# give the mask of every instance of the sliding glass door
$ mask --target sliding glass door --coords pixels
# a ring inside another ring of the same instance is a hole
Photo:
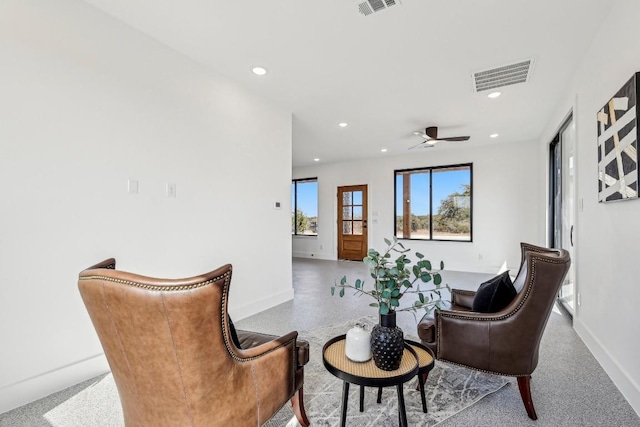
[[[575,227],[576,179],[575,148],[575,125],[571,115],[563,124],[550,146],[550,223],[549,238],[550,243],[553,247],[567,249],[574,261]],[[575,270],[572,264],[558,295],[559,300],[572,316],[575,309]]]

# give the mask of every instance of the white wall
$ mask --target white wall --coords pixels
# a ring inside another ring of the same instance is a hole
[[[540,142],[541,151],[547,151],[548,144],[567,112],[573,110],[577,134],[576,160],[577,176],[577,199],[583,201],[584,210],[577,212],[576,254],[575,259],[577,290],[581,297],[581,305],[577,307],[574,322],[575,329],[636,411],[640,414],[640,364],[637,359],[640,352],[640,313],[638,309],[640,266],[638,259],[640,200],[601,204],[597,200],[597,136],[596,115],[599,110],[640,67],[640,28],[637,24],[637,18],[640,14],[640,3],[636,0],[618,0],[593,42]]]
[[[544,189],[538,175],[540,160],[536,143],[505,143],[482,147],[474,147],[472,141],[463,147],[456,149],[439,148],[428,151],[417,151],[403,156],[389,157],[352,162],[294,168],[294,178],[318,177],[319,194],[319,226],[318,237],[293,237],[293,256],[337,259],[337,205],[336,190],[338,186],[368,184],[369,247],[384,248],[383,238],[392,237],[394,232],[394,170],[399,169],[467,163],[473,163],[473,242],[431,242],[405,241],[408,247],[421,252],[432,261],[444,260],[446,269],[485,272],[496,272],[504,263],[516,273],[520,260],[519,242],[524,241],[536,244],[544,244],[544,205],[540,203],[540,194]]]
[[[230,261],[234,266],[230,305],[231,315],[241,318],[292,298],[289,209],[273,210],[274,200],[289,205],[291,172],[291,115],[80,1],[11,0],[0,3],[0,270],[0,413],[107,370],[102,350],[76,288],[78,271],[107,257],[116,256],[121,269],[159,277],[183,277],[206,272]],[[139,179],[139,195],[127,195],[127,179]],[[177,199],[165,197],[166,183],[177,183]]]

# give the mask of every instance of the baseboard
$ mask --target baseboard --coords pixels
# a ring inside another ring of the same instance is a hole
[[[574,329],[600,364],[616,386],[638,415],[640,416],[640,387],[629,375],[621,365],[616,361],[602,344],[580,320],[580,319],[574,316]]]
[[[322,253],[300,252],[293,252],[292,256],[295,258],[310,258],[314,259],[331,260],[336,260],[336,256],[331,256],[328,254]]]
[[[294,297],[294,293],[293,288],[289,289],[270,296],[239,307],[229,307],[229,316],[235,321],[243,319],[293,299]]]
[[[0,388],[0,413],[6,412],[54,393],[104,373],[109,372],[109,367],[104,352],[54,370],[40,374]]]

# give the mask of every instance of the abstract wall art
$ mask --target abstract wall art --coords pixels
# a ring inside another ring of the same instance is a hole
[[[640,73],[636,73],[600,110],[597,115],[598,175],[598,202],[604,202],[633,199],[638,198],[638,157],[637,153],[638,139],[638,126],[637,105]]]

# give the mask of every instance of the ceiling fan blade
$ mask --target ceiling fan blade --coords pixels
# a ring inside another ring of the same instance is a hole
[[[414,131],[413,134],[422,138],[426,140],[426,139],[430,139],[429,138],[424,132],[420,131]]]
[[[430,139],[428,139],[420,143],[409,148],[409,150],[411,150],[417,148],[431,148],[435,147],[435,146],[438,141],[439,140]]]
[[[466,141],[470,139],[470,136],[460,136],[458,137],[454,137],[440,138],[437,140],[444,141]]]
[[[438,141],[446,141],[455,142],[466,141],[470,139],[470,136],[444,137],[438,138],[438,126],[431,126],[426,128],[425,128],[424,132],[420,131],[413,131],[414,135],[419,136],[425,140],[421,143],[415,146],[410,148],[411,149],[415,148],[419,146],[430,147],[434,146]]]

